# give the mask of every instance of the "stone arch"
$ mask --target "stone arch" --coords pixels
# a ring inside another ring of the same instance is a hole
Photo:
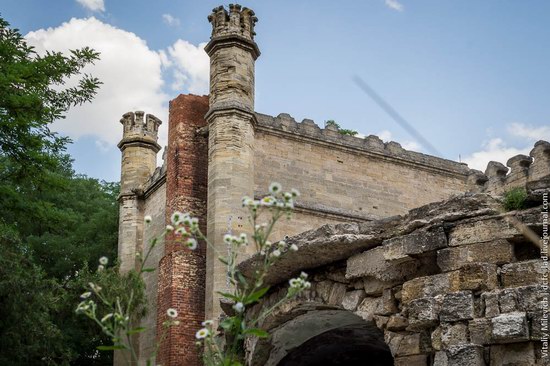
[[[269,331],[271,337],[267,340],[252,339],[246,344],[247,358],[247,365],[283,366],[307,365],[363,365],[365,357],[369,357],[373,366],[390,366],[394,364],[390,350],[384,339],[384,334],[372,319],[366,320],[356,312],[342,304],[345,288],[344,284],[322,278],[321,282],[313,279],[311,289],[303,293],[300,297],[285,304],[264,320],[262,327]],[[286,293],[286,285],[269,297],[265,303],[258,305],[249,311],[249,316],[254,317],[263,309],[280,300]]]
[[[272,305],[286,294],[287,280],[303,270],[310,272],[312,287],[299,298],[287,303],[261,325],[273,333],[308,313],[320,315],[319,311],[354,314],[368,324],[381,331],[397,366],[455,366],[544,365],[546,354],[540,340],[547,323],[539,306],[548,298],[548,269],[542,258],[537,258],[536,250],[517,226],[512,224],[514,220],[542,236],[539,205],[522,211],[502,212],[499,203],[489,196],[481,194],[469,194],[412,210],[408,215],[363,224],[329,225],[299,235],[287,241],[299,247],[298,254],[281,258],[266,277],[266,282],[274,286],[269,297],[248,311],[253,317],[261,307]],[[276,344],[263,341],[247,344],[248,365],[265,365],[276,351]],[[310,341],[332,330],[328,328],[303,336],[300,345],[291,344],[285,348],[285,354],[273,359],[285,366],[292,365],[294,351],[304,350]],[[240,269],[246,275],[256,269],[255,258],[241,263]]]

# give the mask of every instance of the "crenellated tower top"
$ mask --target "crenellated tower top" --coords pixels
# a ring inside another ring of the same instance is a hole
[[[212,29],[211,40],[205,48],[206,52],[211,55],[217,45],[228,45],[228,40],[233,40],[232,44],[238,43],[252,51],[255,60],[260,54],[258,47],[254,41],[255,31],[254,32],[255,25],[258,20],[253,10],[242,6],[238,4],[229,4],[229,12],[222,6],[214,8],[208,17],[208,21],[212,24]]]
[[[120,120],[120,122],[123,126],[123,138],[119,144],[119,148],[122,148],[126,144],[133,142],[140,142],[152,145],[152,148],[157,151],[161,149],[157,142],[158,138],[158,131],[159,127],[162,123],[160,119],[151,114],[146,114],[142,111],[138,111],[134,112],[128,112],[124,114]]]
[[[222,6],[213,9],[211,15],[208,16],[208,20],[212,25],[212,38],[220,36],[231,35],[236,35],[241,36],[250,40],[253,40],[255,35],[254,26],[258,19],[255,15],[254,11],[238,4],[229,4],[229,12]]]

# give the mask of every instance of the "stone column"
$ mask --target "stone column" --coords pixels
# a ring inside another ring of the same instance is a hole
[[[120,121],[123,126],[123,137],[118,146],[122,153],[121,176],[121,189],[119,197],[119,220],[118,257],[121,273],[126,273],[136,268],[136,252],[141,251],[143,244],[143,226],[144,218],[142,194],[143,186],[155,171],[156,165],[156,156],[161,146],[157,143],[158,131],[161,121],[153,115],[145,115],[142,111],[125,113]],[[114,353],[114,365],[126,365],[124,355],[119,350]],[[136,348],[139,344],[138,335],[133,340]]]
[[[218,252],[208,249],[206,271],[206,292],[205,309],[207,318],[216,318],[220,313],[219,298],[216,291],[225,291],[228,287],[226,266],[217,260],[217,255],[227,255],[227,249],[223,241],[223,235],[229,232],[238,233],[246,231],[247,213],[241,206],[241,199],[243,195],[253,196],[254,167],[253,162],[254,122],[254,63],[260,53],[258,47],[254,41],[254,25],[257,20],[252,10],[236,5],[230,5],[228,11],[222,7],[215,8],[208,18],[213,28],[211,39],[205,48],[210,58],[210,89],[209,110],[206,116],[209,128],[208,171],[208,191],[207,236]]]

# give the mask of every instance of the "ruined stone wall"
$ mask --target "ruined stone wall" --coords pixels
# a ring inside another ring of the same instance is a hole
[[[418,366],[548,365],[548,358],[542,359],[542,340],[549,319],[543,317],[543,301],[548,295],[548,279],[539,248],[527,239],[509,218],[517,220],[540,236],[542,232],[541,206],[504,214],[499,202],[485,194],[468,194],[443,202],[430,204],[411,211],[408,215],[358,224],[327,225],[287,240],[299,246],[298,252],[284,256],[272,269],[266,279],[269,284],[278,284],[262,302],[249,310],[248,316],[257,316],[261,309],[271,306],[287,293],[287,279],[306,269],[313,286],[296,299],[286,304],[263,322],[263,326],[275,334],[297,317],[313,311],[344,310],[352,312],[380,329],[397,365]],[[270,341],[255,341],[248,344],[248,365],[274,365],[291,350]],[[258,258],[252,258],[239,266],[245,275],[253,274]],[[540,193],[530,202],[542,202]]]
[[[370,136],[366,139],[340,135],[336,130],[329,128],[322,130],[311,121],[306,120],[297,124],[289,115],[280,115],[276,118],[257,114],[259,120],[255,130],[254,153],[255,177],[255,195],[260,196],[266,194],[270,181],[280,182],[285,189],[296,188],[303,194],[297,201],[298,221],[290,225],[281,225],[275,236],[279,236],[286,231],[293,234],[331,222],[365,221],[405,213],[410,209],[432,202],[446,199],[455,194],[467,191],[467,176],[469,169],[463,164],[404,150],[395,142],[385,144],[375,136]]]
[[[489,162],[487,167],[484,173],[474,170],[470,171],[469,182],[471,187],[477,187],[477,191],[490,193],[496,195],[501,195],[510,190],[516,187],[528,187],[534,183],[539,182],[542,178],[550,176],[550,143],[542,140],[536,143],[530,152],[529,156],[520,154],[510,158],[506,163],[506,166],[499,162],[493,161]]]
[[[158,271],[157,334],[164,332],[163,322],[167,320],[166,312],[169,307],[177,310],[181,324],[170,328],[166,335],[165,341],[161,343],[157,359],[158,364],[175,366],[182,365],[189,366],[200,365],[198,350],[195,344],[195,333],[204,319],[206,256],[206,245],[201,241],[197,250],[191,251],[177,242],[171,233],[166,239],[163,256],[159,263]],[[200,219],[202,232],[206,232],[208,136],[202,129],[207,125],[204,116],[208,109],[208,96],[181,95],[170,102],[168,141],[166,160],[166,216],[161,220],[164,225],[170,222],[171,215],[175,211],[187,212]]]
[[[164,240],[161,236],[165,229],[166,203],[166,193],[165,176],[163,175],[154,181],[154,183],[145,194],[143,211],[145,216],[152,216],[152,223],[143,223],[143,242],[142,253],[148,253],[152,239],[160,237],[152,251],[147,262],[147,267],[158,268],[160,261],[164,254]],[[139,334],[139,360],[145,364],[146,360],[150,358],[155,349],[157,340],[156,337],[157,311],[158,270],[144,273],[143,278],[146,288],[147,307],[148,309],[146,316],[141,320],[140,326],[145,327],[145,331]],[[152,361],[155,364],[154,358]]]

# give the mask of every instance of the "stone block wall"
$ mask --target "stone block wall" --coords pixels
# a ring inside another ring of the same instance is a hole
[[[166,214],[166,194],[165,175],[159,179],[155,180],[156,184],[147,191],[144,203],[144,216],[148,215],[152,217],[152,223],[143,223],[143,246],[141,249],[142,253],[147,253],[150,248],[151,240],[155,238],[159,238],[165,229],[164,221]],[[147,307],[148,309],[146,316],[142,319],[140,326],[146,327],[145,331],[139,334],[139,355],[140,361],[144,364],[152,355],[156,346],[157,302],[158,280],[158,270],[152,272],[144,273],[143,278],[146,288]],[[148,267],[158,268],[160,261],[164,254],[164,240],[162,237],[152,250],[147,263]]]
[[[249,316],[253,316],[286,294],[287,280],[303,269],[310,273],[312,287],[298,298],[286,304],[262,323],[268,330],[274,331],[304,312],[337,309],[352,312],[380,329],[394,359],[395,365],[420,366],[459,366],[547,365],[549,360],[543,357],[543,338],[547,338],[548,312],[542,312],[549,296],[547,262],[543,261],[539,247],[523,236],[521,230],[509,218],[517,219],[538,235],[542,235],[541,206],[503,214],[499,203],[489,196],[481,194],[468,194],[445,202],[435,203],[413,210],[407,216],[356,224],[330,225],[289,238],[288,242],[298,245],[299,251],[281,259],[266,278],[268,283],[277,284],[264,301],[249,310]],[[269,365],[270,354],[278,347],[265,342],[248,343],[248,365]],[[255,257],[239,265],[244,274],[251,274],[256,266]]]
[[[297,209],[304,219],[300,221],[302,231],[316,227],[323,223],[358,221],[366,221],[398,214],[404,214],[410,209],[435,201],[447,199],[452,195],[468,191],[467,180],[469,169],[463,164],[405,150],[395,142],[385,144],[375,136],[370,136],[366,139],[341,135],[331,128],[321,129],[309,119],[297,124],[290,116],[282,114],[275,118],[257,113],[258,122],[255,129],[254,154],[254,186],[256,196],[267,194],[267,187],[271,181],[278,181],[287,189],[296,188],[303,193],[297,202]],[[282,224],[279,230],[296,233],[294,226]]]
[[[477,186],[477,191],[487,192],[491,194],[500,195],[515,187],[530,187],[537,182],[541,182],[543,179],[550,180],[550,143],[542,140],[535,144],[529,155],[517,155],[511,158],[507,161],[506,166],[499,162],[493,161],[489,162],[487,167],[484,173],[474,170],[470,172],[469,182],[472,188]]]

